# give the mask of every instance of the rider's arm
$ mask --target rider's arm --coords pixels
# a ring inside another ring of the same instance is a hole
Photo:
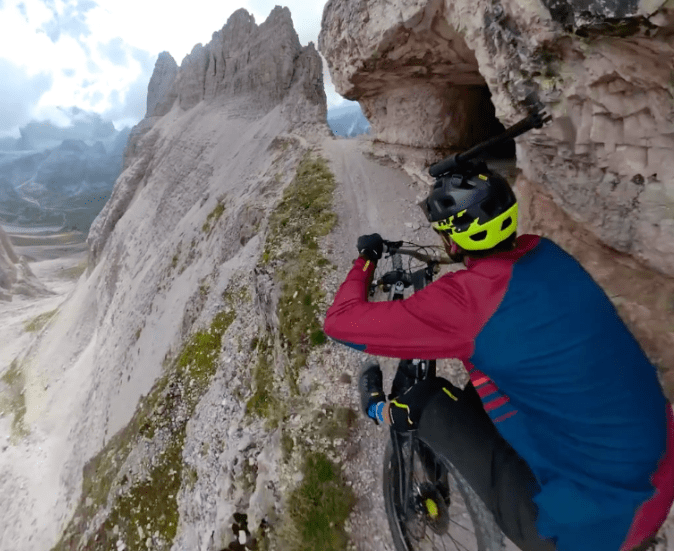
[[[466,276],[479,277],[465,271],[448,274],[405,300],[372,303],[367,301],[368,285],[375,265],[359,257],[336,294],[334,302],[327,312],[324,328],[326,334],[336,340],[370,354],[408,359],[459,358],[469,358],[473,351],[473,342],[484,320],[478,311],[480,306],[469,289],[474,286]]]

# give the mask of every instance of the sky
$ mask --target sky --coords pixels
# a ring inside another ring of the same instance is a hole
[[[179,64],[197,43],[208,44],[214,32],[220,30],[234,11],[243,7],[254,16],[257,24],[262,23],[276,4],[288,6],[301,44],[317,43],[324,1],[280,0],[196,0],[180,3],[152,0],[0,0],[0,137],[19,137],[19,128],[31,120],[48,120],[59,126],[69,126],[69,108],[73,106],[95,112],[112,121],[118,129],[135,124],[145,115],[147,87],[159,52],[168,51]],[[333,89],[324,60],[324,78],[329,106],[336,106],[345,101]]]

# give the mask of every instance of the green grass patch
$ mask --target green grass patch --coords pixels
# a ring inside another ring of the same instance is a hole
[[[26,412],[25,391],[25,376],[16,359],[5,372],[0,379],[5,386],[0,392],[0,415],[4,415],[8,413],[13,415],[12,430],[10,440],[14,444],[29,434],[29,430],[25,427],[24,420]]]
[[[208,234],[225,211],[225,207],[223,201],[218,201],[215,207],[208,215],[202,227],[202,231]]]
[[[254,393],[248,400],[246,404],[246,411],[256,416],[267,419],[270,423],[270,427],[276,427],[283,415],[281,404],[274,391],[274,371],[272,351],[272,338],[269,334],[257,339],[256,345],[257,361],[253,371],[253,383]]]
[[[282,288],[277,310],[280,336],[287,348],[290,361],[288,382],[292,392],[298,393],[298,376],[312,347],[323,344],[326,339],[317,317],[319,306],[325,295],[320,286],[323,271],[328,262],[319,249],[319,239],[329,233],[337,222],[337,215],[331,211],[335,180],[325,160],[307,153],[300,164],[294,180],[285,190],[281,201],[270,217],[268,236],[266,241],[262,258],[263,264],[278,261],[277,278]]]
[[[325,454],[312,452],[307,456],[303,468],[303,481],[291,493],[288,500],[288,514],[291,524],[284,536],[289,551],[344,551],[347,547],[347,538],[343,527],[356,501],[353,491],[344,483],[338,466],[331,462]]]
[[[208,328],[195,332],[184,344],[176,359],[165,366],[165,371],[147,396],[142,398],[129,424],[117,433],[100,452],[85,465],[83,473],[82,495],[73,519],[66,528],[54,551],[84,549],[114,549],[118,540],[123,540],[128,551],[145,550],[148,536],[153,538],[153,549],[170,549],[178,524],[177,495],[184,477],[187,485],[196,483],[195,473],[187,468],[184,475],[182,457],[186,426],[198,403],[208,388],[215,372],[224,334],[236,317],[232,306],[215,316]],[[161,449],[151,459],[145,473],[131,482],[125,474],[120,478],[120,470],[132,450],[145,439],[152,440]],[[108,503],[111,507],[111,512],[93,534],[85,542],[81,536],[93,527],[89,525],[93,517]]]
[[[24,326],[25,331],[30,332],[37,332],[44,328],[49,321],[56,315],[58,309],[54,309],[54,310],[40,314],[31,320],[25,323]]]
[[[147,538],[154,536],[155,542],[153,548],[169,549],[177,531],[179,516],[177,502],[177,495],[180,489],[183,469],[182,455],[185,433],[184,426],[179,433],[173,434],[166,447],[156,461],[147,478],[135,483],[118,496],[110,513],[94,535],[96,549],[116,549],[118,540],[124,541],[127,550],[145,550]]]

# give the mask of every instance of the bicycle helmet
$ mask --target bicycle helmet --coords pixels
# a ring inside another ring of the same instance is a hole
[[[474,164],[462,174],[448,174],[437,179],[432,191],[427,198],[419,203],[428,220],[436,231],[448,233],[453,241],[464,250],[484,250],[492,248],[513,234],[517,228],[518,207],[516,198],[507,181],[501,176],[489,170],[484,163]]]

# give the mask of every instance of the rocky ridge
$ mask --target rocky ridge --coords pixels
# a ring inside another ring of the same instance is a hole
[[[300,388],[311,395],[295,412],[294,426],[310,427],[317,412],[313,387],[288,376],[288,354],[301,366],[305,355],[290,352],[290,345],[306,349],[306,336],[283,334],[284,314],[277,309],[284,298],[280,274],[293,273],[285,255],[315,243],[321,232],[303,244],[299,240],[320,217],[294,212],[289,219],[303,221],[303,232],[295,231],[275,245],[269,241],[282,231],[279,219],[271,232],[271,220],[286,189],[308,170],[323,182],[331,181],[309,150],[331,134],[325,120],[326,109],[320,58],[312,45],[301,47],[287,9],[276,8],[259,27],[245,11],[236,12],[209,45],[196,47],[172,77],[171,60],[163,55],[158,62],[148,100],[148,116],[135,128],[127,147],[124,170],[89,235],[89,268],[33,344],[14,364],[16,390],[26,401],[13,416],[0,416],[0,425],[10,436],[1,450],[0,514],[3,518],[1,549],[81,549],[95,547],[126,549],[223,549],[241,536],[231,530],[240,513],[249,518],[249,536],[265,537],[265,523],[277,520],[301,472],[306,450],[300,441],[279,465],[281,433],[266,405],[264,380],[255,366],[273,358],[274,400],[282,416]],[[315,328],[323,294],[314,280],[293,284],[298,289],[315,289],[306,314],[315,341],[321,341]],[[333,436],[326,436],[317,448],[334,458]],[[286,447],[293,445],[292,436],[285,435]],[[32,468],[36,456],[41,466],[38,472]],[[310,270],[304,263],[296,278]],[[333,217],[327,214],[319,233]],[[305,193],[296,183],[293,194]]]
[[[94,260],[120,215],[124,212],[146,172],[150,159],[144,156],[140,142],[158,120],[173,109],[190,110],[201,102],[235,102],[239,98],[246,98],[236,108],[241,116],[255,118],[279,106],[284,117],[300,130],[308,120],[308,130],[312,131],[316,121],[324,121],[327,115],[325,93],[323,89],[320,59],[312,43],[302,48],[294,31],[289,9],[276,6],[262,25],[256,25],[252,16],[242,8],[234,12],[221,31],[214,33],[212,41],[205,46],[197,44],[185,58],[177,71],[174,59],[166,51],[160,55],[155,66],[148,95],[146,116],[132,131],[126,146],[124,168],[132,168],[114,190],[114,194],[91,231],[89,242]],[[151,150],[146,143],[144,151]],[[136,167],[130,167],[132,158]],[[149,136],[148,143],[156,138]]]

